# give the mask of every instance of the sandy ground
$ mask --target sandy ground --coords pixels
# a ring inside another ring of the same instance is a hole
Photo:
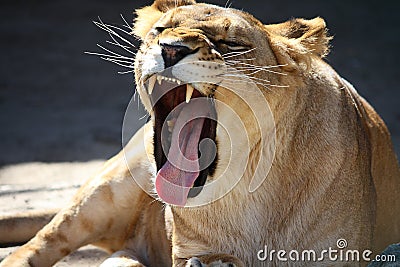
[[[39,1],[3,0],[0,9],[1,56],[0,75],[0,201],[0,214],[11,213],[19,211],[59,207],[65,205],[80,184],[108,158],[121,148],[122,122],[126,108],[134,93],[133,75],[118,75],[117,71],[124,69],[101,61],[95,57],[84,55],[83,51],[99,51],[95,43],[104,43],[108,36],[91,23],[99,16],[106,22],[123,24],[120,13],[129,21],[133,20],[132,10],[151,2],[126,0],[115,1],[97,0],[78,1],[44,0]],[[249,11],[265,22],[279,22],[294,17],[312,18],[319,15],[326,19],[331,34],[335,36],[332,45],[332,52],[327,60],[366,97],[383,117],[392,133],[396,151],[400,153],[400,91],[398,85],[399,73],[398,69],[400,40],[398,21],[399,1],[376,2],[370,1],[268,1],[237,0],[232,6]],[[105,253],[92,247],[85,247],[56,266],[92,266],[97,264],[105,257]],[[141,111],[136,111],[130,121],[131,133],[143,123]],[[15,248],[0,249],[1,259]],[[226,1],[213,1],[224,6]]]
[[[71,266],[78,267],[99,266],[109,255],[105,252],[93,246],[89,245],[84,247],[83,247],[68,256],[53,266],[60,267],[69,267]],[[11,247],[9,248],[4,248],[0,250],[0,261],[6,256],[16,249],[18,247]]]
[[[22,163],[4,167],[0,170],[0,191],[1,215],[13,214],[17,211],[26,211],[50,209],[56,209],[65,206],[77,189],[82,184],[83,178],[89,177],[99,169],[104,161],[97,160],[83,163]],[[55,266],[92,266],[97,265],[107,257],[107,253],[93,246],[86,246],[67,257]],[[10,247],[8,248],[0,248],[0,261],[11,252],[17,247]],[[29,182],[26,181],[29,176]]]

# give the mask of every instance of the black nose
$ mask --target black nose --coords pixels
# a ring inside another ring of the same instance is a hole
[[[174,65],[186,56],[194,52],[193,51],[193,50],[185,46],[178,45],[160,44],[162,51],[162,56],[164,61],[165,69]]]

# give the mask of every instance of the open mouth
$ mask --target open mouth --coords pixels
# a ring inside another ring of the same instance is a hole
[[[215,169],[217,159],[216,132],[217,120],[215,106],[212,97],[205,97],[190,84],[184,84],[165,71],[161,74],[156,74],[150,77],[146,82],[153,108],[155,121],[154,126],[154,154],[157,170],[155,185],[158,196],[167,203],[179,206],[184,206],[188,198],[197,196],[202,190],[208,175],[212,175]]]

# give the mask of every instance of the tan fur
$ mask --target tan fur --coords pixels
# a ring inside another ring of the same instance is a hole
[[[266,246],[271,249],[301,250],[312,249],[319,251],[335,246],[338,239],[345,238],[348,242],[348,249],[371,250],[377,254],[387,246],[400,240],[400,171],[387,128],[382,120],[368,103],[322,59],[327,53],[329,39],[324,22],[320,17],[312,20],[297,19],[277,25],[264,25],[247,13],[188,1],[157,0],[153,5],[139,10],[134,33],[142,39],[143,43],[136,60],[136,78],[139,92],[146,108],[152,113],[149,98],[145,89],[143,77],[146,73],[146,56],[152,55],[159,41],[174,40],[200,50],[188,59],[224,63],[224,57],[210,47],[211,38],[224,39],[231,38],[254,45],[258,48],[242,55],[242,59],[253,59],[250,63],[260,66],[280,66],[274,72],[262,71],[252,75],[257,78],[270,81],[271,85],[283,85],[288,87],[258,88],[270,106],[275,123],[276,135],[275,157],[268,173],[266,161],[257,165],[258,159],[270,152],[260,137],[267,125],[256,126],[257,117],[240,97],[240,91],[234,92],[221,86],[213,88],[200,83],[195,88],[207,96],[215,91],[214,97],[232,108],[239,116],[249,133],[249,160],[242,178],[228,195],[208,205],[192,208],[171,207],[173,219],[168,217],[165,225],[163,204],[147,195],[130,176],[138,177],[145,190],[151,191],[151,179],[156,174],[152,155],[152,121],[139,131],[121,153],[106,163],[103,169],[80,189],[70,206],[65,208],[29,242],[3,261],[0,266],[48,266],[83,245],[94,242],[116,253],[102,266],[246,266],[281,265],[282,261],[259,262],[255,253]],[[219,164],[216,170],[217,175],[228,159],[225,135],[221,132],[217,138],[219,145]],[[250,193],[248,189],[257,166],[266,171],[256,175],[266,179],[255,192]],[[235,173],[228,173],[220,178],[228,184],[234,179]],[[261,109],[265,102],[254,97],[252,104]],[[155,33],[153,27],[165,28],[162,33]],[[210,19],[198,19],[210,14],[216,14]],[[173,233],[167,234],[171,224]]]

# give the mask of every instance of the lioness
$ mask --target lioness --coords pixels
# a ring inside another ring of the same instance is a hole
[[[136,56],[135,73],[137,89],[151,119],[130,141],[126,147],[81,187],[69,206],[63,209],[32,239],[1,262],[0,266],[50,266],[71,252],[86,244],[93,243],[115,253],[101,266],[253,266],[291,264],[269,256],[263,262],[259,252],[265,247],[271,250],[313,250],[318,253],[336,246],[338,240],[347,240],[347,249],[379,253],[389,244],[400,241],[400,172],[386,126],[370,105],[322,59],[328,54],[329,40],[323,19],[295,19],[277,25],[264,25],[249,14],[234,9],[196,3],[192,0],[156,0],[152,5],[138,10],[133,32],[143,41]],[[2,227],[3,240],[12,240],[16,234],[10,227]],[[343,265],[347,262],[331,262],[326,256],[318,264]],[[172,218],[165,215],[165,206],[170,207]],[[29,233],[28,229],[14,228],[20,234]],[[300,261],[297,265],[310,265]]]

